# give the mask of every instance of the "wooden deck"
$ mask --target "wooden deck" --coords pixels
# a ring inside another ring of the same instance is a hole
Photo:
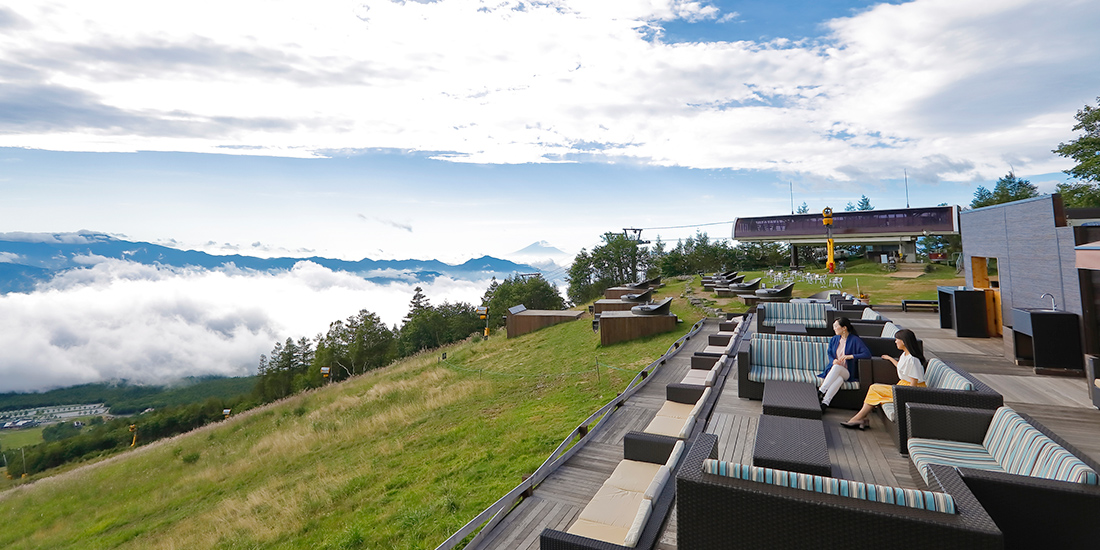
[[[585,447],[536,489],[534,495],[519,505],[478,548],[509,549],[538,549],[539,535],[545,527],[562,530],[570,525],[622,458],[622,440],[627,431],[643,429],[663,403],[665,384],[678,381],[685,374],[692,354],[706,345],[708,335],[717,330],[717,323],[707,325],[680,354],[658,371],[649,384],[616,413],[612,422],[591,437]],[[1005,358],[1002,338],[957,338],[951,330],[939,329],[938,314],[927,312],[889,312],[889,317],[904,327],[914,330],[924,342],[926,354],[967,370],[1004,395],[1008,406],[1033,416],[1094,459],[1100,460],[1100,412],[1091,406],[1085,379],[1039,376]],[[912,477],[909,459],[898,453],[878,414],[871,415],[871,430],[846,430],[838,424],[848,419],[855,411],[832,409],[823,416],[834,475],[843,478],[904,487],[919,487]],[[737,398],[737,375],[730,375],[709,420],[706,431],[718,435],[720,459],[750,463],[758,419],[762,411],[761,402]],[[674,504],[656,547],[662,550],[676,549],[676,510]]]

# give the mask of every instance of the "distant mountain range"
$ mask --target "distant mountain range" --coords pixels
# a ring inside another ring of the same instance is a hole
[[[180,250],[150,243],[125,241],[105,234],[81,232],[49,234],[0,233],[0,293],[33,291],[38,282],[48,280],[61,271],[88,266],[82,257],[96,256],[153,265],[215,269],[231,264],[239,268],[260,271],[288,270],[298,262],[306,260],[336,271],[350,272],[377,283],[417,281],[428,282],[442,276],[465,280],[477,280],[492,276],[503,278],[518,272],[531,273],[539,270],[530,265],[487,256],[473,259],[458,265],[452,265],[436,260],[371,260],[347,261],[320,257],[298,258],[262,258],[239,255],[219,256],[197,251]]]

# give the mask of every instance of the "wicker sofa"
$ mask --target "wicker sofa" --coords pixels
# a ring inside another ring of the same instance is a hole
[[[820,336],[781,335],[755,333],[751,339],[742,340],[738,353],[738,397],[758,400],[763,399],[765,382],[769,380],[780,380],[811,383],[818,387],[822,381],[817,375],[823,371],[828,362],[827,350],[829,338]],[[849,409],[859,409],[866,394],[866,385],[856,381],[844,383],[832,402],[833,407]]]
[[[908,444],[913,466],[932,488],[940,482],[935,469],[944,466],[954,469],[1004,533],[1006,548],[1095,548],[1100,537],[1100,523],[1095,516],[1100,508],[1099,464],[1029,416],[1003,406],[995,411],[909,402],[907,419],[910,437]]]
[[[851,548],[855,547],[926,548],[1002,548],[1002,533],[965,485],[957,479],[938,493],[872,485],[846,480],[717,462],[717,435],[701,434],[683,459],[677,477],[677,548]],[[930,502],[948,511],[928,510]],[[835,489],[831,492],[817,492],[814,488]]]
[[[626,548],[652,549],[675,495],[674,473],[681,462],[685,443],[677,439],[632,432],[624,438],[624,458],[571,525],[564,531],[544,529],[540,535],[540,547],[544,550],[617,550]]]
[[[1003,397],[992,388],[964,370],[957,369],[937,358],[930,358],[926,368],[926,387],[893,386],[894,401],[882,405],[879,410],[882,418],[892,434],[899,452],[904,455],[908,455],[907,403],[924,403],[994,410],[1003,405]],[[873,355],[872,359],[859,361],[859,380],[867,387],[874,383],[894,385],[898,382],[897,369],[893,364],[881,358],[875,349],[885,347],[887,339],[894,352],[889,355],[896,357],[901,353],[893,345],[893,338],[864,338]]]
[[[774,333],[777,324],[784,323],[791,323],[805,325],[808,335],[823,336],[831,336],[835,333],[832,328],[835,310],[826,304],[818,303],[785,303],[771,302],[758,304],[755,311],[756,315],[756,327],[758,333]]]

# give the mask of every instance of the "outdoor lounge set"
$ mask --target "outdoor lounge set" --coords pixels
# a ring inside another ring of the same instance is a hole
[[[717,435],[701,434],[683,460],[677,475],[677,546],[684,549],[721,548],[841,548],[867,547],[935,549],[951,548],[970,549],[1003,547],[1003,534],[965,484],[957,479],[934,491],[900,488],[727,462],[717,460]]]
[[[1095,548],[1100,534],[1096,514],[1100,507],[1100,488],[1097,475],[1100,465],[1029,416],[1003,406],[995,410],[908,403],[909,455],[916,471],[933,488],[953,484],[955,479],[962,479],[1004,534],[1006,548]]]

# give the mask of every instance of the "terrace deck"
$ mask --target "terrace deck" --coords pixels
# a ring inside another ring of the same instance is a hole
[[[664,385],[680,380],[689,366],[691,354],[705,347],[708,335],[718,329],[716,322],[708,325],[654,376],[648,385],[616,412],[614,420],[598,433],[594,432],[585,447],[544,482],[502,522],[478,548],[509,549],[538,549],[540,532],[545,528],[566,530],[622,458],[622,439],[628,431],[644,429],[664,401]],[[1079,378],[1041,377],[1003,357],[1003,341],[999,338],[981,339],[957,338],[951,330],[940,329],[936,313],[914,312],[890,312],[890,317],[901,325],[913,329],[924,342],[926,355],[938,357],[970,372],[1005,396],[1006,405],[1035,417],[1092,458],[1100,461],[1100,412],[1090,405],[1087,382]],[[823,417],[834,474],[839,477],[887,485],[917,487],[910,473],[909,460],[894,449],[893,441],[877,413],[871,416],[871,429],[865,431],[847,430],[840,426],[854,411],[830,409]],[[761,402],[737,398],[737,376],[729,376],[705,430],[718,435],[720,459],[750,463],[758,419],[762,411]],[[670,512],[656,549],[676,549],[676,506]]]

